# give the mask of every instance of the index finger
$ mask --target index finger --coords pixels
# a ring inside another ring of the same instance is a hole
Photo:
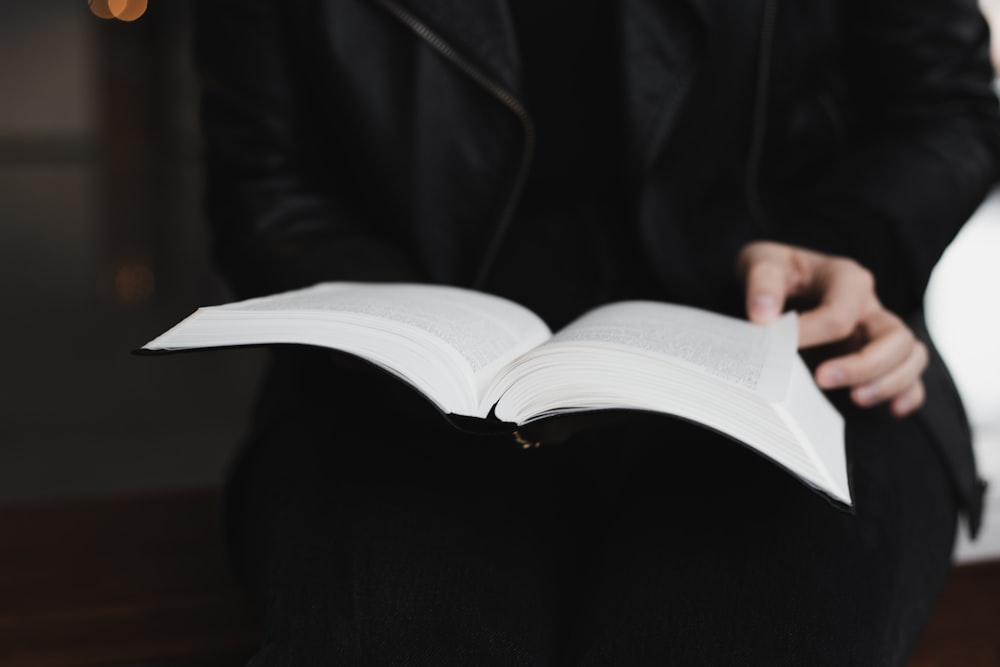
[[[748,318],[755,323],[764,324],[772,321],[781,314],[788,291],[789,273],[787,254],[785,249],[761,242],[748,245],[742,252],[738,260],[739,270],[743,275],[745,283],[745,305]]]
[[[799,320],[799,347],[805,348],[842,341],[850,337],[858,328],[874,297],[873,285],[869,274],[862,270],[846,266],[835,268],[820,280],[822,297],[818,307],[800,314]]]
[[[747,274],[746,285],[746,310],[749,319],[755,323],[764,324],[771,322],[781,314],[784,306],[786,287],[786,276],[783,266],[776,262],[766,260],[752,265]]]

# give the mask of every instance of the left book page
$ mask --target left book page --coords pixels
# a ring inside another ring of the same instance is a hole
[[[481,393],[498,370],[551,337],[551,332],[539,317],[519,304],[491,295],[449,286],[415,284],[323,283],[309,288],[201,309],[141,348],[145,351],[170,351],[187,349],[287,343],[328,347],[362,357],[410,383],[446,413],[486,418],[479,406]]]

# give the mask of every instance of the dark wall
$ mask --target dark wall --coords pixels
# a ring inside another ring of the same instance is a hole
[[[111,493],[128,490],[218,484],[241,433],[262,359],[258,352],[242,351],[160,358],[138,358],[128,353],[199,305],[227,299],[209,263],[200,205],[195,81],[190,62],[188,0],[152,0],[145,15],[132,23],[96,18],[84,0],[33,0],[0,5],[0,360],[0,502]]]

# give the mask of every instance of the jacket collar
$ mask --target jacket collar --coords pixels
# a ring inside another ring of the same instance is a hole
[[[408,23],[413,30],[418,27],[410,21],[419,22],[429,32],[420,34],[425,39],[441,38],[445,47],[452,50],[472,67],[487,78],[517,96],[520,91],[520,59],[507,0],[374,0]]]
[[[620,58],[626,91],[626,122],[630,152],[645,169],[655,160],[670,133],[694,76],[698,57],[706,41],[706,27],[713,0],[620,0]],[[433,37],[439,38],[480,73],[518,97],[520,92],[520,56],[507,0],[372,0],[387,8],[399,18],[420,23]]]

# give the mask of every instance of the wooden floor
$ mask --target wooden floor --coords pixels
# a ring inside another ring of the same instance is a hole
[[[908,667],[1000,667],[1000,560],[988,563],[962,566],[953,571],[936,612],[925,632]]]
[[[167,495],[107,499],[73,503],[0,508],[0,664],[4,667],[92,667],[116,665],[213,666],[242,665],[257,641],[253,617],[226,574],[219,537],[218,495],[208,490]]]
[[[218,494],[201,490],[174,494],[0,508],[0,666],[9,667],[236,667],[245,663],[258,638],[253,616],[226,574],[219,537]],[[909,667],[1000,667],[1000,562],[960,568],[954,571],[939,608]]]

